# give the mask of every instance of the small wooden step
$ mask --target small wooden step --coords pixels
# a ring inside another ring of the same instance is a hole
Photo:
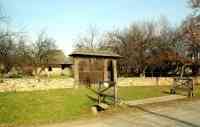
[[[97,107],[101,109],[102,110],[107,110],[109,107],[110,106],[104,103],[99,103],[101,104],[97,104]]]

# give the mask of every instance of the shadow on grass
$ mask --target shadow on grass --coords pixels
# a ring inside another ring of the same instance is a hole
[[[180,90],[175,93],[177,94],[171,94],[170,91],[162,91],[162,93],[169,95],[177,95],[188,96],[188,93],[184,91],[180,91]]]
[[[179,119],[175,117],[170,116],[163,114],[151,111],[146,109],[139,106],[133,106],[136,108],[144,112],[149,113],[156,116],[165,118],[171,120],[181,123],[182,123],[188,126],[195,127],[200,127],[200,125],[197,125],[190,122]]]
[[[162,93],[166,94],[171,95],[170,91],[162,91]]]

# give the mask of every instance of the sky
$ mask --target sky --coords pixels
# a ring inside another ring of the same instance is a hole
[[[49,36],[55,39],[58,46],[58,48],[62,49],[68,55],[73,49],[73,44],[74,40],[76,40],[78,36],[86,31],[90,25],[95,25],[100,32],[112,31],[113,29],[126,27],[134,22],[156,20],[163,16],[165,16],[169,20],[172,25],[176,25],[180,24],[183,19],[191,12],[187,4],[187,0],[0,0],[0,4],[2,4],[2,9],[4,14],[9,17],[9,24],[17,30],[21,30],[29,36],[34,40],[38,34],[42,31],[46,31]]]

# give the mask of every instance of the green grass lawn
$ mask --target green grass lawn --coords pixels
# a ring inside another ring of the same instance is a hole
[[[196,86],[198,87],[195,87],[195,90],[194,95],[200,97],[200,86]]]
[[[0,93],[0,126],[8,126],[27,125],[31,125],[47,123],[61,122],[69,120],[78,119],[92,116],[90,109],[90,107],[95,103],[87,98],[86,94],[94,94],[87,89],[83,88],[77,89],[62,89],[45,91],[23,92],[16,92]],[[169,91],[169,87],[164,87],[153,86],[149,87],[123,87],[119,88],[119,94],[120,98],[127,100],[141,99],[145,98],[161,96],[167,95],[165,92]]]
[[[124,100],[134,100],[148,98],[155,97],[164,96],[168,95],[168,94],[170,87],[168,86],[146,86],[140,87],[142,86],[138,86],[134,87],[121,87],[119,90],[119,97]]]
[[[75,90],[71,89],[62,89],[58,90],[41,91],[27,92],[22,92],[16,93],[12,92],[8,93],[0,93],[0,125],[3,124],[14,125],[39,124],[43,123],[60,122],[67,120],[76,119],[81,117],[82,116],[88,116],[90,115],[89,108],[92,104],[92,102],[85,96],[91,91],[89,91],[85,89],[79,89]]]

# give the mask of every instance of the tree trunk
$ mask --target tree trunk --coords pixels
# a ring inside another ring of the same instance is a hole
[[[159,86],[159,78],[160,77],[156,76],[156,86]]]
[[[142,72],[143,77],[147,76],[145,74],[147,67],[148,66],[145,66]]]
[[[41,79],[40,80],[41,73],[45,70],[45,66],[44,66],[40,68],[39,67],[35,67],[34,71],[35,73],[34,72],[35,76],[35,78],[39,83]]]
[[[4,77],[2,73],[0,75],[0,83],[3,83],[4,82],[4,78],[2,77]]]
[[[37,66],[34,70],[34,76],[37,82],[40,82],[40,78],[38,69]]]

